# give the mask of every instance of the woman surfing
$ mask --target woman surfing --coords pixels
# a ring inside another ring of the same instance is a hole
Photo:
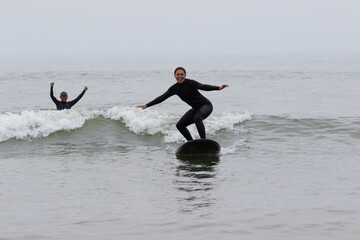
[[[178,95],[182,100],[192,107],[192,108],[183,115],[180,119],[176,125],[177,128],[187,141],[193,140],[191,135],[187,128],[191,124],[195,123],[201,139],[205,139],[206,137],[205,127],[202,121],[207,118],[211,113],[213,109],[212,103],[197,90],[212,91],[217,90],[221,90],[229,86],[229,85],[214,86],[210,85],[202,84],[194,80],[188,79],[186,77],[186,70],[182,67],[177,67],[174,72],[174,76],[177,82],[168,89],[165,93],[146,104],[137,106],[139,108],[145,109],[154,105],[158,104],[162,102],[168,98],[174,95]]]

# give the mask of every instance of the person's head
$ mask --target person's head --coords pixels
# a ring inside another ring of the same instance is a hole
[[[179,83],[183,83],[185,80],[186,74],[186,70],[182,67],[177,67],[174,71],[174,75],[176,79],[177,82]]]
[[[66,92],[61,92],[60,96],[61,102],[66,102],[68,98],[68,96]]]

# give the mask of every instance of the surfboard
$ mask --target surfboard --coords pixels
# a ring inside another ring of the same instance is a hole
[[[177,149],[176,154],[177,155],[218,155],[220,151],[221,147],[220,146],[216,141],[208,139],[195,139],[197,140],[192,140],[185,143]]]

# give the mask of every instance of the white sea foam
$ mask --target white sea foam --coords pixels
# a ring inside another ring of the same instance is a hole
[[[68,131],[80,128],[84,125],[87,120],[94,119],[102,116],[109,119],[122,121],[129,130],[136,134],[163,135],[165,142],[180,142],[184,140],[175,125],[181,115],[169,112],[159,112],[155,110],[143,110],[132,107],[117,106],[110,109],[104,110],[76,110],[54,111],[50,110],[34,111],[24,111],[20,113],[4,113],[0,114],[0,142],[14,138],[19,139],[24,139],[46,137],[55,132],[62,130]],[[208,134],[215,135],[217,130],[226,129],[233,129],[235,125],[251,118],[251,114],[247,112],[246,113],[232,112],[224,112],[222,113],[214,113],[209,118],[204,121]],[[188,129],[197,137],[197,131],[194,124]]]
[[[137,134],[148,134],[153,135],[160,134],[164,135],[164,142],[181,142],[185,140],[176,128],[176,123],[182,115],[168,112],[164,113],[148,109],[144,110],[136,109],[129,107],[114,107],[104,113],[104,117],[106,117],[115,120],[122,120],[130,130]],[[221,113],[214,113],[209,118],[204,121],[208,135],[215,135],[217,131],[222,129],[233,130],[236,124],[246,121],[251,119],[251,114],[248,112],[243,113],[237,112],[225,112]],[[195,126],[191,125],[189,128],[190,132],[196,137],[199,137]]]
[[[45,137],[51,134],[60,130],[71,130],[82,127],[86,120],[96,117],[96,114],[91,112],[84,114],[80,111],[68,110],[63,111],[24,111],[19,114],[7,112],[9,113],[0,114],[0,142],[13,138],[21,139],[30,138]]]
[[[115,120],[122,120],[127,127],[133,132],[137,134],[147,134],[154,135],[160,133],[166,135],[171,132],[171,123],[175,123],[178,117],[174,114],[168,113],[161,113],[156,111],[148,110],[141,110],[136,108],[130,107],[118,107],[118,106],[104,112],[104,117],[109,118]]]
[[[246,144],[246,139],[238,139],[240,140],[235,140],[231,146],[226,147],[222,147],[221,150],[221,155],[233,154],[238,152],[238,149]]]

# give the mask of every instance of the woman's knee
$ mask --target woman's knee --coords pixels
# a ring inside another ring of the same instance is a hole
[[[182,129],[184,127],[183,124],[182,124],[179,122],[177,122],[176,127],[178,130]]]
[[[213,107],[211,103],[209,104],[207,104],[202,107],[197,113],[194,118],[195,122],[196,120],[198,121],[200,120],[201,121],[205,119],[212,113],[213,109]]]

